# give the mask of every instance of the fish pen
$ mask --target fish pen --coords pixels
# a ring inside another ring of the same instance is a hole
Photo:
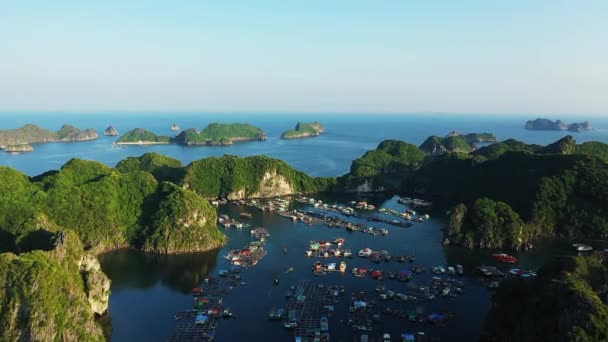
[[[295,287],[294,295],[290,297],[286,306],[286,310],[287,314],[284,318],[284,326],[287,328],[294,328],[294,337],[299,338],[300,341],[329,341],[329,331],[327,319],[332,313],[333,303],[337,300],[338,292],[337,287],[327,287],[321,284],[316,284],[309,281],[299,281]],[[325,326],[321,323],[325,320]]]

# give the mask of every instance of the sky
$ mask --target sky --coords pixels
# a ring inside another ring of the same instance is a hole
[[[181,111],[386,112],[531,113],[608,114],[608,1],[562,0],[446,0],[394,1],[382,0],[230,1],[61,1],[0,0],[0,111]]]

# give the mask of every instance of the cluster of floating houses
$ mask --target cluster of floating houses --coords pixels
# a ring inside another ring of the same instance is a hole
[[[235,287],[245,285],[240,276],[240,267],[234,267],[229,270],[221,270],[218,277],[209,277],[204,280],[203,284],[192,289],[193,301],[193,309],[186,311],[179,312],[175,314],[176,326],[168,341],[176,342],[197,341],[214,341],[216,329],[221,319],[233,318],[232,312],[224,306],[223,296],[229,294]]]
[[[251,234],[253,239],[247,247],[240,249],[231,250],[226,257],[234,266],[248,267],[255,266],[267,253],[264,248],[264,245],[267,239],[270,235],[266,229],[261,227],[251,230]]]

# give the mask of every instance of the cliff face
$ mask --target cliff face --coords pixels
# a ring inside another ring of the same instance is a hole
[[[0,254],[0,280],[4,286],[0,289],[0,331],[2,331],[2,339],[9,341],[51,341],[55,340],[72,341],[105,341],[102,330],[95,320],[95,313],[103,313],[107,308],[108,291],[98,288],[96,283],[88,282],[84,278],[96,278],[109,286],[109,280],[99,269],[80,269],[84,254],[81,243],[75,233],[68,231],[61,231],[51,235],[50,250],[31,250],[20,254],[6,253]],[[96,306],[87,297],[93,292],[100,302],[105,301],[106,305]],[[90,255],[91,260],[97,260]]]
[[[104,132],[104,136],[117,136],[119,135],[119,131],[113,126],[108,126]]]
[[[560,120],[552,121],[548,119],[540,118],[536,119],[527,121],[525,128],[532,130],[550,130],[565,131],[565,130],[577,132],[590,130],[594,130],[589,121],[587,121],[580,123],[576,123],[568,124]]]
[[[228,194],[227,198],[231,200],[235,200],[247,198],[267,198],[272,197],[292,195],[296,193],[292,186],[284,176],[277,174],[276,170],[272,170],[264,173],[258,187],[258,191],[248,196],[245,189],[241,189]]]

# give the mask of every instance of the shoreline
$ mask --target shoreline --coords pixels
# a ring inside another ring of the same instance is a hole
[[[114,142],[115,145],[138,145],[142,146],[149,145],[164,145],[173,144],[170,142],[149,142],[140,141],[136,142]]]
[[[203,249],[197,250],[178,250],[167,253],[162,253],[149,250],[138,249],[134,247],[129,245],[119,246],[112,248],[106,248],[98,251],[94,251],[90,250],[90,254],[91,253],[98,257],[108,253],[115,252],[121,250],[131,250],[142,253],[155,255],[162,256],[188,254],[204,253],[215,249],[219,249],[226,246],[228,242],[228,238],[226,236],[226,241],[219,245]]]

